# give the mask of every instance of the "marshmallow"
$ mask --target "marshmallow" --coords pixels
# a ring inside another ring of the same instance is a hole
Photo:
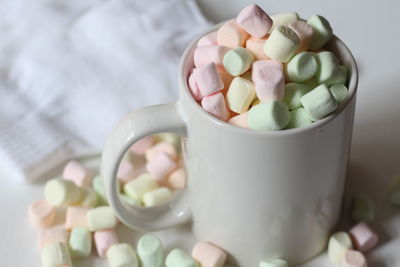
[[[151,176],[152,177],[158,182],[162,182],[174,169],[176,169],[177,165],[171,158],[168,154],[162,152],[150,160],[146,165],[146,169]]]
[[[248,34],[242,29],[237,24],[234,20],[229,20],[224,24],[220,27],[217,33],[217,41],[218,45],[221,45],[226,46],[230,48],[235,48],[239,46],[243,46],[245,42],[248,37]]]
[[[199,90],[202,97],[208,96],[217,92],[223,89],[224,85],[222,80],[218,72],[215,64],[214,63],[210,63],[208,64],[198,68],[196,68],[195,75],[195,79],[196,79]]]
[[[42,199],[43,200],[38,200],[32,203],[29,207],[29,212],[28,210],[30,222],[35,226],[41,228],[45,228],[51,225],[54,221],[56,216],[56,212],[54,207],[49,204],[46,200]]]
[[[286,26],[300,19],[298,13],[294,12],[288,12],[286,13],[281,13],[272,15],[271,18],[273,21],[273,25],[270,31],[273,31],[276,27],[281,26]]]
[[[145,137],[144,137],[139,140],[129,148],[129,151],[137,155],[143,155],[147,149],[148,149],[153,145],[154,141],[154,140],[153,136],[147,136]]]
[[[171,158],[175,160],[178,158],[178,154],[176,148],[171,142],[163,141],[156,144],[156,145],[146,151],[145,156],[147,161],[151,161],[155,158],[161,153],[165,153]]]
[[[140,199],[133,198],[125,194],[120,194],[119,196],[122,201],[126,204],[132,206],[142,206],[142,200]]]
[[[49,244],[43,248],[41,254],[42,266],[45,267],[72,266],[72,263],[68,247],[65,243],[57,242],[55,243]]]
[[[78,162],[74,161],[69,161],[64,168],[63,173],[63,178],[69,180],[73,181],[77,186],[87,187],[90,186],[92,176],[91,171]]]
[[[101,177],[99,176],[97,176],[93,179],[92,184],[93,188],[96,192],[98,197],[98,204],[101,205],[107,205],[108,203],[104,188],[103,181]]]
[[[285,26],[277,26],[272,32],[269,37],[266,41],[264,47],[264,51],[265,55],[274,60],[281,62],[288,62],[297,50],[300,44],[300,40],[294,31],[289,28]]]
[[[137,248],[137,253],[139,258],[140,264],[141,267],[161,267],[163,266],[164,254],[164,250],[162,246],[161,241],[156,237],[152,235],[145,235],[138,241]]]
[[[290,119],[288,125],[285,127],[288,129],[297,128],[305,126],[312,124],[312,121],[309,116],[307,112],[301,107],[290,111]]]
[[[263,49],[264,45],[265,45],[266,39],[261,39],[251,38],[247,40],[245,46],[253,55],[255,60],[265,60],[270,58],[266,56]]]
[[[246,79],[239,77],[233,78],[233,80],[228,90],[226,97],[227,105],[230,110],[236,113],[243,113],[247,111],[256,94],[254,84]]]
[[[312,50],[316,50],[321,48],[332,38],[333,34],[332,28],[331,27],[328,21],[323,17],[318,15],[314,15],[306,22],[313,28],[314,34],[314,35],[310,45],[310,49]]]
[[[308,50],[310,45],[313,38],[314,33],[313,29],[307,22],[299,20],[289,23],[288,27],[294,31],[297,35],[299,37],[300,43],[298,50],[295,52],[298,53]]]
[[[347,81],[347,68],[344,66],[338,65],[338,66],[334,72],[333,76],[328,80],[325,83],[328,85],[341,84],[345,84]]]
[[[207,242],[198,242],[194,247],[192,251],[192,257],[200,263],[202,267],[223,267],[227,259],[227,255],[226,252],[219,248]]]
[[[331,80],[336,78],[337,73],[339,66],[338,61],[335,55],[331,52],[327,51],[322,51],[324,52],[317,53],[315,57],[318,63],[319,67],[319,68],[315,76],[316,80],[319,84],[326,83]],[[331,83],[326,84],[330,86]]]
[[[286,105],[281,102],[276,100],[273,100],[268,102],[262,103],[252,107],[249,111],[248,116],[248,123],[250,128],[256,130],[260,130],[273,131],[282,129],[288,124],[290,117],[289,111]]]
[[[163,204],[167,202],[171,199],[172,195],[171,191],[167,188],[165,187],[162,187],[155,189],[144,194],[143,197],[143,202],[145,207],[150,207]]]
[[[137,199],[142,199],[143,195],[148,192],[158,188],[158,184],[157,183],[148,173],[144,173],[128,183],[124,185],[124,186],[123,190],[125,194],[132,198]]]
[[[175,152],[180,150],[181,143],[181,139],[180,136],[175,134],[166,132],[167,133],[160,133],[155,135],[156,139],[160,141],[161,142],[166,142],[171,144],[175,148]],[[176,157],[174,156],[173,156],[174,158]]]
[[[202,98],[202,96],[196,80],[196,75],[195,68],[192,73],[189,75],[188,82],[188,87],[191,94],[196,101],[200,101]]]
[[[102,207],[95,208],[90,210],[87,214],[87,222],[89,230],[93,232],[95,231],[114,228],[117,224],[117,220],[112,209],[110,207],[106,206],[102,206]]]
[[[312,90],[312,88],[306,84],[298,83],[287,83],[285,86],[285,94],[283,100],[282,100],[288,107],[291,110],[298,108],[302,106],[301,102],[301,98],[310,91]]]
[[[104,230],[100,230],[95,232],[94,235],[94,239],[96,247],[97,252],[100,257],[105,257],[109,248],[113,245],[119,243],[117,235],[114,229],[108,229]]]
[[[248,112],[244,112],[244,113],[237,115],[231,118],[228,122],[229,123],[236,126],[243,128],[249,128],[248,121]]]
[[[285,93],[285,89],[284,85],[285,81],[283,71],[277,67],[274,67],[275,63],[273,63],[269,60],[263,60],[261,61],[256,61],[253,65],[252,78],[255,85],[256,94],[258,98],[262,102],[266,102],[272,100],[282,100]]]
[[[400,206],[400,174],[399,176],[395,176],[391,181],[389,185],[389,200],[392,204],[396,206]]]
[[[177,169],[170,174],[167,181],[167,186],[172,189],[179,190],[184,189],[186,185],[186,177],[185,170],[181,167]]]
[[[239,76],[249,70],[254,59],[253,55],[250,51],[243,47],[237,47],[225,53],[223,60],[223,65],[226,71],[233,76]]]
[[[225,46],[217,45],[208,45],[206,46],[202,46],[195,49],[194,54],[194,64],[196,67],[200,67],[208,64],[213,63],[218,66],[222,66],[222,63],[224,55],[229,51],[229,48]]]
[[[367,267],[367,261],[364,255],[358,251],[352,250],[347,250],[344,255],[343,262],[342,260],[341,266],[346,267]]]
[[[325,84],[322,84],[312,90],[306,94],[301,98],[301,102],[304,108],[307,112],[312,120],[315,121],[321,119],[336,110],[337,106],[336,101]]]
[[[270,259],[272,260],[268,260],[260,262],[259,267],[289,267],[287,261],[280,259]]]
[[[88,226],[87,221],[87,214],[89,210],[89,208],[83,207],[68,207],[66,211],[66,218],[65,225],[66,229],[70,229],[78,227],[86,227]]]
[[[81,198],[81,190],[76,186],[74,182],[64,179],[52,179],[46,183],[45,188],[45,193],[44,191],[46,201],[50,204],[54,206],[58,206],[71,205],[79,202]]]
[[[71,254],[72,258],[82,258],[87,257],[90,255],[92,248],[92,236],[88,229],[85,227],[78,227],[72,229],[69,240],[69,247]]]
[[[217,34],[218,34],[217,30],[206,35],[199,39],[199,41],[197,43],[197,47],[205,46],[210,45],[217,45]]]
[[[364,222],[360,222],[352,228],[349,232],[351,237],[353,241],[354,247],[358,250],[364,253],[367,252],[376,246],[378,242],[379,238],[376,232],[373,231],[368,224]]]
[[[249,34],[253,37],[260,38],[264,37],[268,33],[272,26],[273,22],[271,18],[256,4],[251,4],[244,8],[238,15],[236,19],[237,24]]]
[[[286,68],[287,76],[290,81],[295,82],[302,82],[306,81],[310,79],[315,75],[318,70],[318,65],[317,61],[312,53],[308,52],[302,52],[297,54],[287,63]]]
[[[336,233],[330,237],[328,245],[328,256],[331,261],[336,264],[340,264],[341,263],[345,253],[348,249],[353,249],[352,242],[350,238],[350,237],[347,233],[343,232],[338,232]]]
[[[283,71],[283,64],[277,61],[273,60],[257,60],[259,61],[254,61],[252,67],[252,71],[253,73],[257,73],[268,67],[273,67]]]
[[[372,200],[367,197],[359,195],[360,196],[354,196],[352,200],[352,207],[351,216],[354,221],[358,222],[360,221],[371,222],[375,219],[375,215],[374,206]]]
[[[338,104],[343,103],[346,98],[347,98],[347,94],[348,90],[346,86],[342,84],[335,84],[331,86],[330,86],[329,90],[335,99]]]
[[[41,229],[39,233],[39,245],[42,250],[46,245],[53,243],[61,242],[62,243],[67,243],[68,239],[68,232],[64,226],[65,225],[55,225],[57,226],[48,227],[50,228]]]
[[[95,190],[91,188],[82,188],[82,195],[81,200],[79,204],[84,207],[96,207],[99,203],[99,198]]]
[[[120,243],[122,244],[117,244],[113,245],[108,249],[107,254],[107,258],[109,263],[111,267],[139,267],[139,262],[136,253],[130,244],[124,243]]]
[[[192,257],[182,250],[180,249],[173,249],[167,256],[165,262],[166,267],[200,267],[200,266]]]
[[[226,93],[234,77],[224,70],[220,69],[218,69],[218,71],[223,82],[224,86],[224,87],[222,91],[223,94],[227,94]]]
[[[203,98],[201,104],[204,110],[213,115],[219,119],[223,121],[227,121],[229,118],[229,112],[227,107],[225,101],[223,94],[219,92],[219,93],[214,94]]]
[[[128,161],[124,160],[120,162],[120,164],[117,175],[118,180],[122,182],[122,183],[126,183],[135,178],[136,172],[136,171],[132,163]]]

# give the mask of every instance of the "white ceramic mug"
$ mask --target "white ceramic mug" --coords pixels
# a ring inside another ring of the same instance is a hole
[[[175,103],[147,107],[129,114],[120,123],[110,136],[103,152],[101,170],[110,204],[122,222],[134,228],[144,230],[156,230],[192,221],[194,234],[198,239],[212,242],[227,251],[231,262],[244,267],[257,266],[261,260],[271,258],[283,258],[294,264],[304,262],[319,253],[325,248],[328,237],[338,220],[344,188],[346,170],[352,133],[358,75],[355,61],[350,50],[335,36],[328,45],[328,49],[335,52],[340,61],[349,69],[349,91],[347,99],[335,113],[307,127],[273,132],[257,131],[239,128],[220,121],[203,110],[194,100],[188,90],[186,81],[193,64],[193,54],[197,40],[191,43],[182,57],[179,69],[179,81],[180,99]],[[183,136],[183,151],[188,177],[187,188],[167,205],[151,208],[130,207],[121,203],[117,191],[116,174],[123,155],[132,144],[143,137],[157,132],[170,132]]]

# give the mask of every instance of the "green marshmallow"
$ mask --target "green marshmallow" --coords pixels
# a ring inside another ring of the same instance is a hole
[[[318,52],[315,56],[316,61],[317,60],[319,67],[319,68],[315,76],[317,82],[320,84],[330,82],[328,83],[332,84],[332,81],[337,79],[337,74],[339,66],[338,60],[335,55],[334,53],[328,51],[324,51],[319,53]]]
[[[308,114],[304,109],[304,108],[301,107],[290,111],[290,120],[287,126],[285,127],[288,129],[297,128],[312,124],[313,123]]]
[[[389,200],[393,205],[400,206],[400,175],[393,178],[389,185]]]
[[[260,262],[259,267],[289,267],[287,261],[280,259],[271,259],[273,260],[268,260]]]
[[[82,191],[76,186],[74,182],[64,179],[52,179],[46,183],[45,187],[45,191],[44,193],[46,201],[50,204],[54,206],[65,206],[77,203],[81,200],[81,195]]]
[[[329,80],[325,82],[329,87],[329,85],[338,84],[346,84],[347,82],[347,68],[344,66],[339,65],[336,69],[333,75]]]
[[[338,104],[342,103],[346,99],[348,91],[347,87],[345,85],[341,84],[334,84],[336,85],[332,85],[329,89],[335,99]]]
[[[141,199],[133,198],[125,194],[121,193],[119,194],[121,195],[119,195],[122,201],[127,204],[133,206],[142,206],[143,203],[142,203]]]
[[[225,53],[223,60],[223,65],[226,71],[230,74],[234,76],[239,76],[243,74],[250,69],[251,65],[251,64],[254,60],[254,56],[253,55],[248,49],[241,47],[237,47]]]
[[[92,184],[93,189],[94,189],[98,196],[98,205],[108,205],[108,201],[105,192],[102,178],[98,175],[93,179]]]
[[[165,263],[166,267],[200,267],[200,266],[192,257],[182,250],[180,249],[175,249],[170,252],[166,258]]]
[[[358,222],[360,221],[371,222],[374,220],[375,216],[374,206],[372,200],[364,196],[354,196],[352,200],[352,210],[351,215],[353,220]]]
[[[286,65],[286,73],[289,80],[293,82],[303,82],[308,80],[312,78],[316,73],[318,69],[318,63],[313,54],[309,52],[301,52],[293,57]]]
[[[336,110],[337,106],[336,100],[335,100],[327,86],[324,83],[306,94],[301,98],[301,102],[304,108],[309,115],[312,121],[316,121],[326,116]]]
[[[317,79],[313,78],[309,79],[308,81],[306,81],[302,83],[307,85],[312,89],[317,88],[315,87],[319,86],[319,84],[316,80]]]
[[[92,248],[92,236],[88,228],[84,227],[76,227],[78,228],[73,228],[70,234],[69,243],[69,247],[71,254],[72,257],[77,258],[82,258],[87,257],[90,255]]]
[[[130,244],[125,243],[121,243],[119,244],[115,244],[110,247],[107,252],[107,258],[109,263],[111,267],[139,267],[139,262],[136,253]]]
[[[332,38],[333,34],[332,28],[331,27],[328,21],[323,17],[318,15],[313,15],[307,22],[313,29],[314,34],[310,45],[310,49],[312,50],[316,50],[321,48]]]
[[[54,242],[56,243],[51,243],[47,245],[42,249],[41,253],[42,267],[66,266],[72,266],[72,263],[68,247],[65,243],[61,242]]]
[[[294,83],[289,83],[285,85],[285,95],[282,101],[283,103],[287,105],[290,110],[297,109],[295,108],[301,107],[301,97],[313,89],[308,84]]]
[[[141,267],[161,267],[163,266],[164,254],[164,249],[163,249],[161,241],[156,237],[152,235],[144,235],[139,241],[137,247],[137,251],[141,265]]]
[[[289,110],[285,104],[280,101],[276,100],[272,100],[272,101],[261,103],[252,107],[249,111],[248,116],[248,123],[250,128],[255,130],[274,131],[282,129],[288,124],[290,117]]]

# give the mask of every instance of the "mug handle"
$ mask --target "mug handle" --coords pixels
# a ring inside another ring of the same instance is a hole
[[[167,228],[187,222],[191,220],[191,213],[188,205],[184,201],[185,190],[167,204],[149,208],[144,208],[124,205],[120,199],[117,187],[117,173],[121,160],[126,152],[135,142],[148,135],[163,132],[167,132],[174,133],[181,136],[187,136],[186,125],[180,114],[178,102],[146,107],[128,114],[118,125],[111,134],[108,139],[102,154],[101,165],[101,174],[110,206],[113,208],[117,216],[122,222],[131,227],[137,229],[147,231],[157,230]]]

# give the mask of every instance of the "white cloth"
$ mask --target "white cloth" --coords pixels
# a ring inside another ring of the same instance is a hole
[[[47,0],[2,0],[0,6],[0,165],[15,174],[30,180],[36,179],[55,166],[73,157],[100,152],[108,134],[120,119],[128,112],[143,106],[174,101],[177,97],[177,68],[180,57],[184,49],[195,36],[209,27],[210,23],[203,17],[194,0]]]

